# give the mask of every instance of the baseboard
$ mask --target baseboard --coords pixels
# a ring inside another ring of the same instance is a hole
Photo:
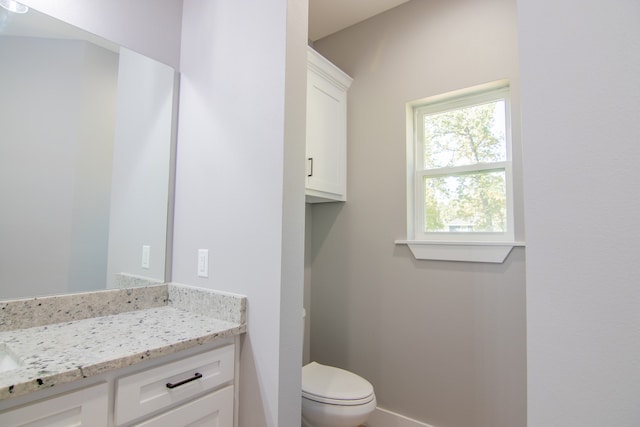
[[[365,424],[366,427],[435,427],[425,423],[415,420],[393,412],[379,407],[377,407]]]

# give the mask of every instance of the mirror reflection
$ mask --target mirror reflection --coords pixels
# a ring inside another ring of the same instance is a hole
[[[171,203],[172,168],[175,134],[176,73],[172,68],[78,29],[32,9],[27,14],[15,14],[0,8],[0,199],[0,299],[29,297],[127,286],[164,281],[167,246],[167,216]]]

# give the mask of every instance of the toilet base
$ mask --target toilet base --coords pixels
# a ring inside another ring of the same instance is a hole
[[[346,406],[327,404],[316,402],[306,398],[302,397],[302,427],[359,427],[367,420],[376,407],[376,400],[374,395],[372,400],[366,404],[350,406]]]
[[[308,423],[303,417],[302,420],[301,427],[318,427]],[[356,427],[364,427],[363,423],[358,426],[353,426]]]

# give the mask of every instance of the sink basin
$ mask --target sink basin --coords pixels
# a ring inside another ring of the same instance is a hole
[[[0,373],[6,372],[17,368],[21,366],[21,362],[20,358],[16,356],[6,344],[0,342]]]

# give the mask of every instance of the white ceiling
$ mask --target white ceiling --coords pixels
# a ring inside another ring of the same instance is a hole
[[[309,0],[309,40],[314,41],[353,25],[410,0]]]

